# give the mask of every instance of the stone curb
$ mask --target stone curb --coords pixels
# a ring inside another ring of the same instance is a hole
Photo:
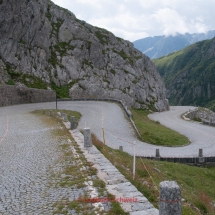
[[[104,157],[104,155],[94,146],[86,148],[84,146],[84,137],[82,133],[81,133],[77,129],[73,130],[69,130],[71,134],[79,146],[84,155],[88,162],[92,163],[94,168],[98,169],[97,176],[105,182],[107,191],[113,195],[117,198],[119,198],[119,202],[121,206],[125,212],[129,212],[130,215],[158,215],[159,213],[158,209],[154,208],[154,207],[143,194],[138,191],[136,187],[131,184],[116,168],[116,167],[112,165],[108,159]],[[70,127],[70,122],[63,122],[68,130]],[[122,202],[127,199],[128,202]]]

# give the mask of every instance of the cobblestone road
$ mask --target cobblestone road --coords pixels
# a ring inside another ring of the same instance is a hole
[[[7,215],[18,215],[25,214],[34,215],[32,214],[46,215],[53,214],[54,211],[53,204],[62,200],[69,200],[71,201],[78,198],[84,192],[83,189],[79,189],[58,187],[55,186],[61,178],[51,177],[52,172],[59,173],[62,171],[64,163],[60,162],[63,155],[63,153],[59,145],[65,143],[52,135],[51,131],[57,127],[48,127],[36,116],[28,112],[31,110],[39,108],[37,105],[17,105],[19,106],[4,107],[0,108],[0,192],[0,214]],[[7,113],[8,115],[8,134],[5,136],[7,128]]]
[[[44,103],[42,104],[35,104],[19,105],[8,107],[1,107],[0,110],[0,203],[0,214],[8,215],[15,214],[52,214],[53,210],[52,206],[54,202],[64,198],[68,198],[73,199],[79,196],[79,190],[72,190],[65,188],[56,188],[51,185],[56,183],[56,181],[51,181],[49,171],[60,168],[58,164],[58,160],[62,155],[58,145],[60,144],[58,140],[53,138],[51,134],[53,127],[48,128],[35,116],[28,112],[38,109],[55,108],[55,103]],[[137,150],[140,155],[154,155],[157,147],[136,140],[129,123],[124,119],[124,114],[119,106],[115,104],[102,102],[91,102],[84,101],[80,102],[59,102],[58,108],[63,109],[77,110],[83,114],[78,128],[83,128],[88,125],[96,135],[101,139],[101,128],[104,123],[105,131],[130,142],[136,141],[137,146]],[[204,149],[204,155],[215,155],[215,135],[214,128],[184,121],[179,118],[179,115],[189,109],[189,107],[175,107],[169,112],[159,113],[151,116],[153,119],[158,120],[170,127],[176,128],[180,132],[185,134],[192,140],[192,144],[188,146],[175,148],[160,147],[162,156],[182,156],[197,155],[200,147]],[[132,154],[133,146],[106,133],[107,145],[117,149],[122,144],[124,150]],[[8,134],[7,131],[7,113],[8,115]],[[7,136],[4,138],[6,132]]]

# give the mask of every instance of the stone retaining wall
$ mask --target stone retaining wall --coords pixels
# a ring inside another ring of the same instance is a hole
[[[6,106],[18,104],[33,103],[48,102],[55,101],[56,99],[56,94],[54,91],[50,90],[32,89],[34,88],[20,87],[7,85],[4,85],[0,86],[0,106]]]

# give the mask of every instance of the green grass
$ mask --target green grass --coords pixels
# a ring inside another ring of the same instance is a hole
[[[47,89],[48,84],[41,80],[42,79],[33,75],[27,74],[22,74],[21,70],[19,73],[15,72],[9,64],[7,64],[6,67],[8,73],[11,77],[11,79],[6,83],[10,85],[15,85],[15,82],[20,82],[24,84],[25,85],[30,88],[43,89]]]
[[[201,41],[190,46],[189,46],[182,50],[154,60],[153,61],[164,82],[167,89],[172,89],[169,97],[169,101],[171,105],[189,105],[207,107],[211,108],[215,111],[214,105],[210,103],[215,99],[215,92],[212,88],[212,84],[215,80],[215,72],[214,74],[215,63],[213,55],[209,54],[214,44],[215,39]],[[199,93],[195,93],[196,88],[201,88],[201,91]]]
[[[47,84],[38,77],[32,75],[26,74],[22,74],[21,78],[21,82],[26,85],[26,86],[30,88],[43,89],[47,89]]]
[[[13,79],[9,79],[7,83],[5,84],[11,85],[15,85],[15,83]]]
[[[100,29],[96,31],[95,32],[95,36],[99,39],[100,43],[104,45],[107,44],[107,40],[108,38],[106,34],[106,32],[102,31]]]
[[[112,69],[110,71],[114,76],[116,73],[116,71]]]
[[[42,120],[49,126],[53,126],[56,122],[57,120],[58,124],[63,120],[61,120],[59,119],[57,113],[58,112],[62,112],[67,114],[69,120],[71,116],[74,116],[75,118],[76,125],[77,125],[82,115],[79,112],[75,111],[68,110],[50,109],[52,110],[52,114],[53,116],[46,120]],[[50,116],[50,111],[49,109],[46,109],[42,110],[38,110],[31,112],[40,116],[41,116],[41,114],[45,117]],[[58,129],[59,131],[57,134],[55,130],[55,133],[60,136],[64,136],[69,132],[64,132],[64,130],[62,129]],[[65,149],[69,146],[66,144],[65,144],[61,146],[63,147],[61,148]],[[43,114],[43,111],[45,111],[45,114]]]
[[[51,88],[55,91],[56,91],[57,98],[67,98],[71,97],[69,95],[69,90],[73,85],[79,81],[79,79],[75,80],[74,81],[69,83],[69,84],[62,86],[57,86],[53,81],[51,84]]]
[[[114,52],[121,56],[124,60],[128,59],[130,64],[133,65],[134,63],[134,57],[130,55],[129,57],[127,54],[123,51],[125,50],[118,51],[114,49],[113,50]]]
[[[68,210],[73,210],[73,213],[78,214],[89,215],[93,215],[97,214],[104,215],[108,214],[109,215],[128,215],[128,213],[125,213],[118,202],[112,202],[110,201],[109,205],[110,207],[108,211],[101,210],[100,208],[95,208],[91,202],[87,203],[83,200],[91,198],[86,190],[86,184],[83,182],[89,181],[89,180],[93,182],[93,187],[97,190],[98,194],[98,198],[104,198],[115,199],[112,195],[107,192],[106,187],[104,182],[99,179],[96,175],[97,171],[90,162],[87,161],[77,143],[75,142],[70,133],[63,124],[62,119],[58,118],[57,112],[62,112],[67,113],[68,116],[75,116],[77,123],[82,115],[78,112],[69,110],[52,110],[53,115],[50,117],[50,110],[45,110],[45,114],[43,114],[43,110],[37,110],[32,112],[40,118],[42,122],[46,124],[49,128],[55,126],[56,128],[52,130],[52,134],[54,138],[58,138],[61,143],[59,147],[62,151],[62,157],[59,158],[62,163],[62,168],[59,173],[53,172],[50,178],[54,180],[56,184],[52,184],[56,187],[61,187],[75,190],[85,188],[85,192],[72,201],[65,198],[61,199],[53,204],[54,214],[70,214]],[[71,147],[75,150],[79,157],[76,157]],[[63,173],[66,177],[60,177]]]
[[[175,163],[157,161],[137,158],[136,161],[136,169],[135,180],[133,180],[132,173],[133,157],[124,152],[118,150],[112,149],[106,146],[104,147],[103,143],[97,139],[95,135],[92,135],[93,144],[97,147],[126,178],[146,197],[156,207],[158,207],[159,191],[155,187],[153,183],[144,166],[144,164],[159,190],[159,183],[166,180],[176,181],[181,188],[182,196],[184,200],[182,204],[183,208],[183,215],[194,215],[199,214],[197,208],[201,211],[201,214],[215,215],[215,208],[210,204],[215,201],[215,186],[213,186],[215,178],[215,167],[206,168],[202,168],[198,167]]]
[[[189,142],[188,138],[184,136],[179,133],[172,130],[162,125],[158,122],[153,121],[148,118],[149,111],[143,110],[131,109],[131,110],[135,124],[141,136],[141,140],[155,145],[166,146],[180,146],[188,144]]]

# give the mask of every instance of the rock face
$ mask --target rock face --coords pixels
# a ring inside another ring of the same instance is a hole
[[[70,97],[109,98],[121,99],[129,106],[140,108],[151,108],[161,111],[166,109],[165,104],[165,87],[153,64],[150,59],[134,48],[132,43],[116,37],[110,32],[106,30],[92,26],[83,21],[78,20],[73,13],[54,4],[50,1],[46,0],[2,0],[0,3],[0,83],[12,82],[25,84],[26,86],[44,88],[50,87],[54,89],[61,88],[68,90]]]

